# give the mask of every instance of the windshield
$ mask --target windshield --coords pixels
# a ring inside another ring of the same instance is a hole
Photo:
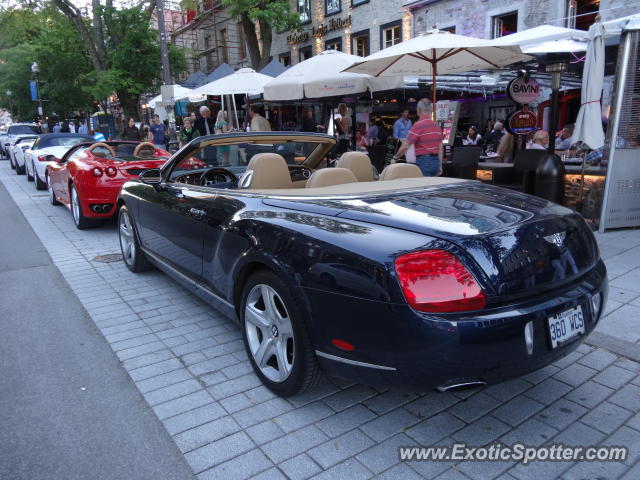
[[[248,164],[255,155],[262,153],[274,153],[282,156],[288,165],[295,166],[302,165],[309,156],[319,146],[326,146],[319,142],[306,142],[291,140],[275,143],[249,143],[245,142],[230,145],[210,146],[203,147],[187,156],[177,163],[171,173],[172,180],[188,171],[204,171],[213,167],[220,167],[228,170],[239,176],[245,171]]]
[[[25,134],[35,134],[33,133],[40,134],[40,128],[35,125],[14,125],[9,127],[8,134],[12,135]]]
[[[44,139],[41,139],[38,146],[39,148],[58,147],[56,146],[66,147],[70,147],[78,143],[83,142],[90,140],[90,137],[78,136],[65,136],[63,137],[56,137]]]
[[[23,137],[25,138],[21,138],[16,141],[16,145],[25,146],[25,145],[32,146],[36,140],[38,138],[36,137]]]

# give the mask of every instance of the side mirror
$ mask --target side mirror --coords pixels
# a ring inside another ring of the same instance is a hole
[[[139,178],[142,183],[150,185],[159,185],[162,181],[161,170],[156,168],[150,169],[143,171],[145,172],[140,173]]]

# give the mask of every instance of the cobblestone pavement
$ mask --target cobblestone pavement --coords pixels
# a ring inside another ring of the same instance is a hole
[[[152,410],[157,414],[199,479],[271,478],[328,478],[351,479],[369,478],[508,479],[612,479],[637,480],[640,476],[640,360],[637,349],[640,331],[640,231],[623,231],[597,236],[610,271],[612,288],[606,316],[590,344],[606,343],[608,350],[586,344],[564,359],[528,376],[483,389],[456,393],[408,393],[333,380],[305,394],[287,399],[277,398],[261,385],[246,359],[238,327],[158,271],[134,276],[121,262],[101,263],[94,260],[95,256],[119,252],[115,224],[78,232],[66,208],[50,206],[46,192],[38,192],[3,161],[0,165],[0,178],[50,253],[51,257],[94,321]],[[557,442],[574,445],[625,445],[631,449],[626,463],[602,463],[540,462],[527,466],[510,462],[399,462],[397,447],[416,445],[451,445],[455,440],[480,445],[497,440],[510,444],[519,441],[534,445]]]

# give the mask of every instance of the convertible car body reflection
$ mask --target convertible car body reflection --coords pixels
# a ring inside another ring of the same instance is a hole
[[[117,201],[120,242],[127,266],[133,271],[142,271],[153,263],[213,305],[239,320],[248,356],[258,376],[272,391],[289,396],[314,384],[323,371],[370,383],[446,389],[497,382],[536,370],[568,354],[597,326],[607,295],[606,271],[591,232],[579,214],[545,200],[473,181],[422,177],[415,166],[400,164],[390,166],[378,176],[363,153],[345,153],[334,168],[328,168],[327,155],[335,143],[331,136],[274,132],[200,137],[181,149],[159,170],[147,170],[138,182],[126,182]]]

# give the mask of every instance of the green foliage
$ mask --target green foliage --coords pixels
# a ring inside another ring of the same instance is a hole
[[[289,0],[222,0],[223,5],[229,7],[232,16],[238,16],[247,15],[251,20],[265,23],[271,26],[273,31],[279,31],[291,29],[295,29],[299,27],[299,13],[291,11],[291,6]]]

